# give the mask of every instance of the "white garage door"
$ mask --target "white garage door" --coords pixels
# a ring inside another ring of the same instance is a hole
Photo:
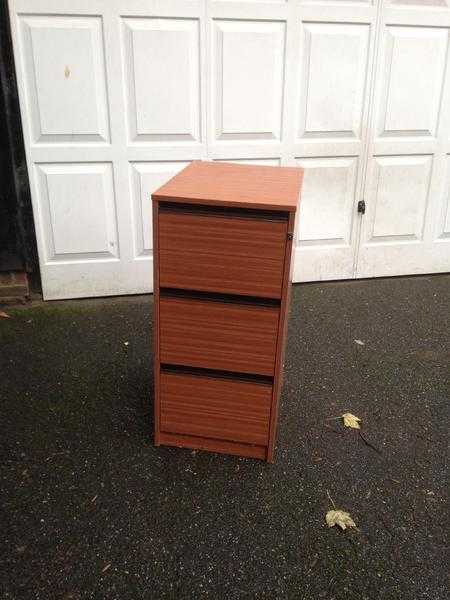
[[[448,72],[450,10],[445,0],[359,1],[284,0],[9,0],[18,82],[44,292],[46,299],[151,291],[152,267],[150,193],[193,159],[236,160],[275,165],[302,165],[306,170],[303,203],[297,230],[294,280],[303,281],[446,271],[450,266],[450,78]],[[357,213],[358,201],[365,200],[366,214]]]

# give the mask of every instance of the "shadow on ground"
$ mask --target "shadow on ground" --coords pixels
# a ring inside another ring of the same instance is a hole
[[[450,277],[435,276],[358,282],[299,285],[294,288],[276,464],[179,449],[152,447],[152,298],[143,297],[42,304],[8,311],[12,319],[0,319],[2,544],[1,599],[159,599],[244,598],[445,600],[448,557],[446,553],[449,401],[445,378],[449,365],[448,330]],[[331,506],[327,491],[337,505],[349,511],[359,526],[358,532],[327,529],[323,517]],[[337,422],[326,420],[347,411],[362,417],[366,437],[379,453]]]

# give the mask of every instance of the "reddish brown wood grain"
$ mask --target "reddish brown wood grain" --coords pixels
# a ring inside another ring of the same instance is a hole
[[[160,443],[166,445],[205,450],[213,452],[229,454],[251,458],[262,459],[266,459],[266,446],[260,446],[217,439],[161,432],[160,437]]]
[[[167,432],[262,445],[268,445],[269,421],[272,393],[272,386],[268,384],[222,378],[206,377],[184,373],[162,372],[160,385],[161,403],[161,430]]]
[[[153,298],[154,304],[154,321],[153,326],[154,338],[153,342],[154,354],[153,356],[154,364],[153,370],[154,374],[154,442],[157,447],[160,443],[160,403],[159,396],[160,366],[159,351],[160,347],[159,332],[159,256],[158,247],[159,249],[158,221],[159,206],[157,202],[153,202],[152,210],[153,222],[153,243],[155,249],[153,259],[153,276],[154,294]]]
[[[301,188],[302,170],[216,163],[203,163],[196,161],[154,194],[155,384],[155,443],[207,450],[263,459],[273,462],[278,416],[278,407],[283,377],[283,364],[289,297],[294,216]],[[226,370],[229,376],[211,371],[206,369]],[[243,302],[245,296],[265,298],[264,302],[250,298]],[[240,299],[223,294],[242,295]],[[248,373],[243,381],[239,373]],[[174,291],[167,288],[192,291]]]
[[[287,221],[271,220],[234,216],[218,216],[214,214],[164,210],[159,213],[159,246],[160,286],[277,298],[281,296],[284,255],[284,248],[287,230]]]
[[[270,425],[269,444],[267,450],[267,462],[274,462],[274,453],[276,438],[280,397],[283,383],[284,373],[284,360],[287,337],[287,329],[289,308],[292,283],[292,271],[293,263],[292,259],[293,245],[293,237],[295,222],[295,213],[290,215],[288,228],[292,236],[287,242],[285,248],[285,258],[283,272],[283,288],[278,329],[277,345],[275,359],[275,372],[270,420]]]
[[[236,206],[245,208],[280,209],[290,212],[295,212],[298,203],[303,174],[303,169],[292,167],[275,167],[256,165],[244,165],[222,162],[212,162],[194,161],[183,170],[155,192],[152,196],[158,200],[168,200],[195,203],[206,203],[212,205]]]
[[[274,370],[279,314],[279,307],[217,302],[204,300],[160,296],[160,361],[165,363],[271,376]]]

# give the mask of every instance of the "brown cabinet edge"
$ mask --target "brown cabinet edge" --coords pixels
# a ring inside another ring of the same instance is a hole
[[[238,208],[281,212],[286,212],[294,215],[297,207],[287,204],[258,203],[252,202],[250,207],[248,203],[240,201],[209,199],[186,198],[173,196],[169,197],[153,194],[152,199],[157,202],[165,202],[198,205],[206,205],[233,208]]]
[[[269,443],[267,449],[266,461],[270,463],[274,463],[274,452],[277,430],[279,402],[283,383],[284,371],[284,360],[289,310],[293,263],[292,259],[293,243],[293,236],[295,224],[295,218],[296,212],[289,213],[288,230],[288,236],[285,248],[285,257],[283,271],[283,285],[281,299],[280,316],[278,326],[277,344],[275,361],[273,393],[270,418],[269,433]]]
[[[154,402],[154,442],[155,446],[161,445],[160,430],[160,394],[159,390],[160,380],[159,329],[159,262],[158,264],[159,250],[158,215],[159,205],[153,196],[152,199],[153,233],[153,277],[154,325],[153,357],[154,363],[154,392],[153,396]]]

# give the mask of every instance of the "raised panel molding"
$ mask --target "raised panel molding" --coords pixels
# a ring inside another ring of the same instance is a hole
[[[74,164],[59,163],[55,164],[36,164],[39,195],[38,200],[45,232],[46,262],[105,259],[114,259],[119,257],[115,203],[112,167],[111,163],[84,163]]]
[[[200,66],[199,23],[198,19],[147,18],[123,18],[123,25],[124,61],[125,59],[128,133],[130,142],[177,143],[193,143],[201,141],[200,108]]]
[[[266,158],[256,159],[258,158],[253,159],[241,158],[231,158],[229,159],[214,159],[218,162],[222,161],[236,163],[241,164],[273,166],[280,166],[280,158]]]
[[[328,4],[336,5],[336,0],[296,0],[301,4],[322,4],[326,6]],[[372,5],[380,0],[346,0],[345,4],[349,3],[350,4]],[[411,0],[403,0],[407,2]]]
[[[435,136],[437,127],[448,49],[448,28],[409,26],[387,26],[385,31],[384,48],[384,61],[380,80],[381,90],[378,109],[378,136]]]
[[[261,3],[282,4],[283,4],[289,1],[290,0],[221,0],[219,1],[226,2],[230,2],[251,3],[256,3],[254,4]]]
[[[351,243],[358,161],[357,157],[346,157],[344,158],[307,158],[297,159],[297,164],[305,169],[299,223],[297,234],[297,244],[301,246],[324,245],[338,245],[343,246]]]
[[[439,208],[439,212],[437,220],[437,233],[436,238],[439,240],[444,240],[448,242],[450,239],[450,155],[446,155],[445,159],[446,163],[446,174],[440,199]]]
[[[153,254],[153,235],[152,230],[153,224],[151,194],[177,173],[189,164],[188,162],[135,162],[130,164],[131,188],[133,212],[134,238],[134,251],[135,258],[147,258]]]
[[[24,66],[30,112],[32,143],[63,143],[67,144],[97,142],[108,142],[110,138],[103,46],[102,18],[98,16],[82,16],[29,15],[20,17],[21,56]]]
[[[420,8],[418,7],[435,8],[445,8],[449,6],[448,0],[389,0],[389,3],[393,5],[400,5],[406,7],[406,6]]]
[[[283,94],[285,36],[285,23],[280,21],[267,21],[214,20],[214,45],[212,89],[214,98],[213,107],[214,136],[216,140],[279,140],[281,135],[282,100]]]
[[[370,182],[367,221],[367,241],[373,244],[389,242],[415,242],[423,239],[425,217],[428,199],[430,178],[432,162],[432,156],[422,156],[394,156],[374,157],[372,165],[372,177]]]
[[[367,77],[367,66],[370,26],[365,24],[331,23],[305,23],[303,25],[303,49],[300,63],[298,124],[297,129],[297,138],[361,137],[361,131],[364,95]]]

